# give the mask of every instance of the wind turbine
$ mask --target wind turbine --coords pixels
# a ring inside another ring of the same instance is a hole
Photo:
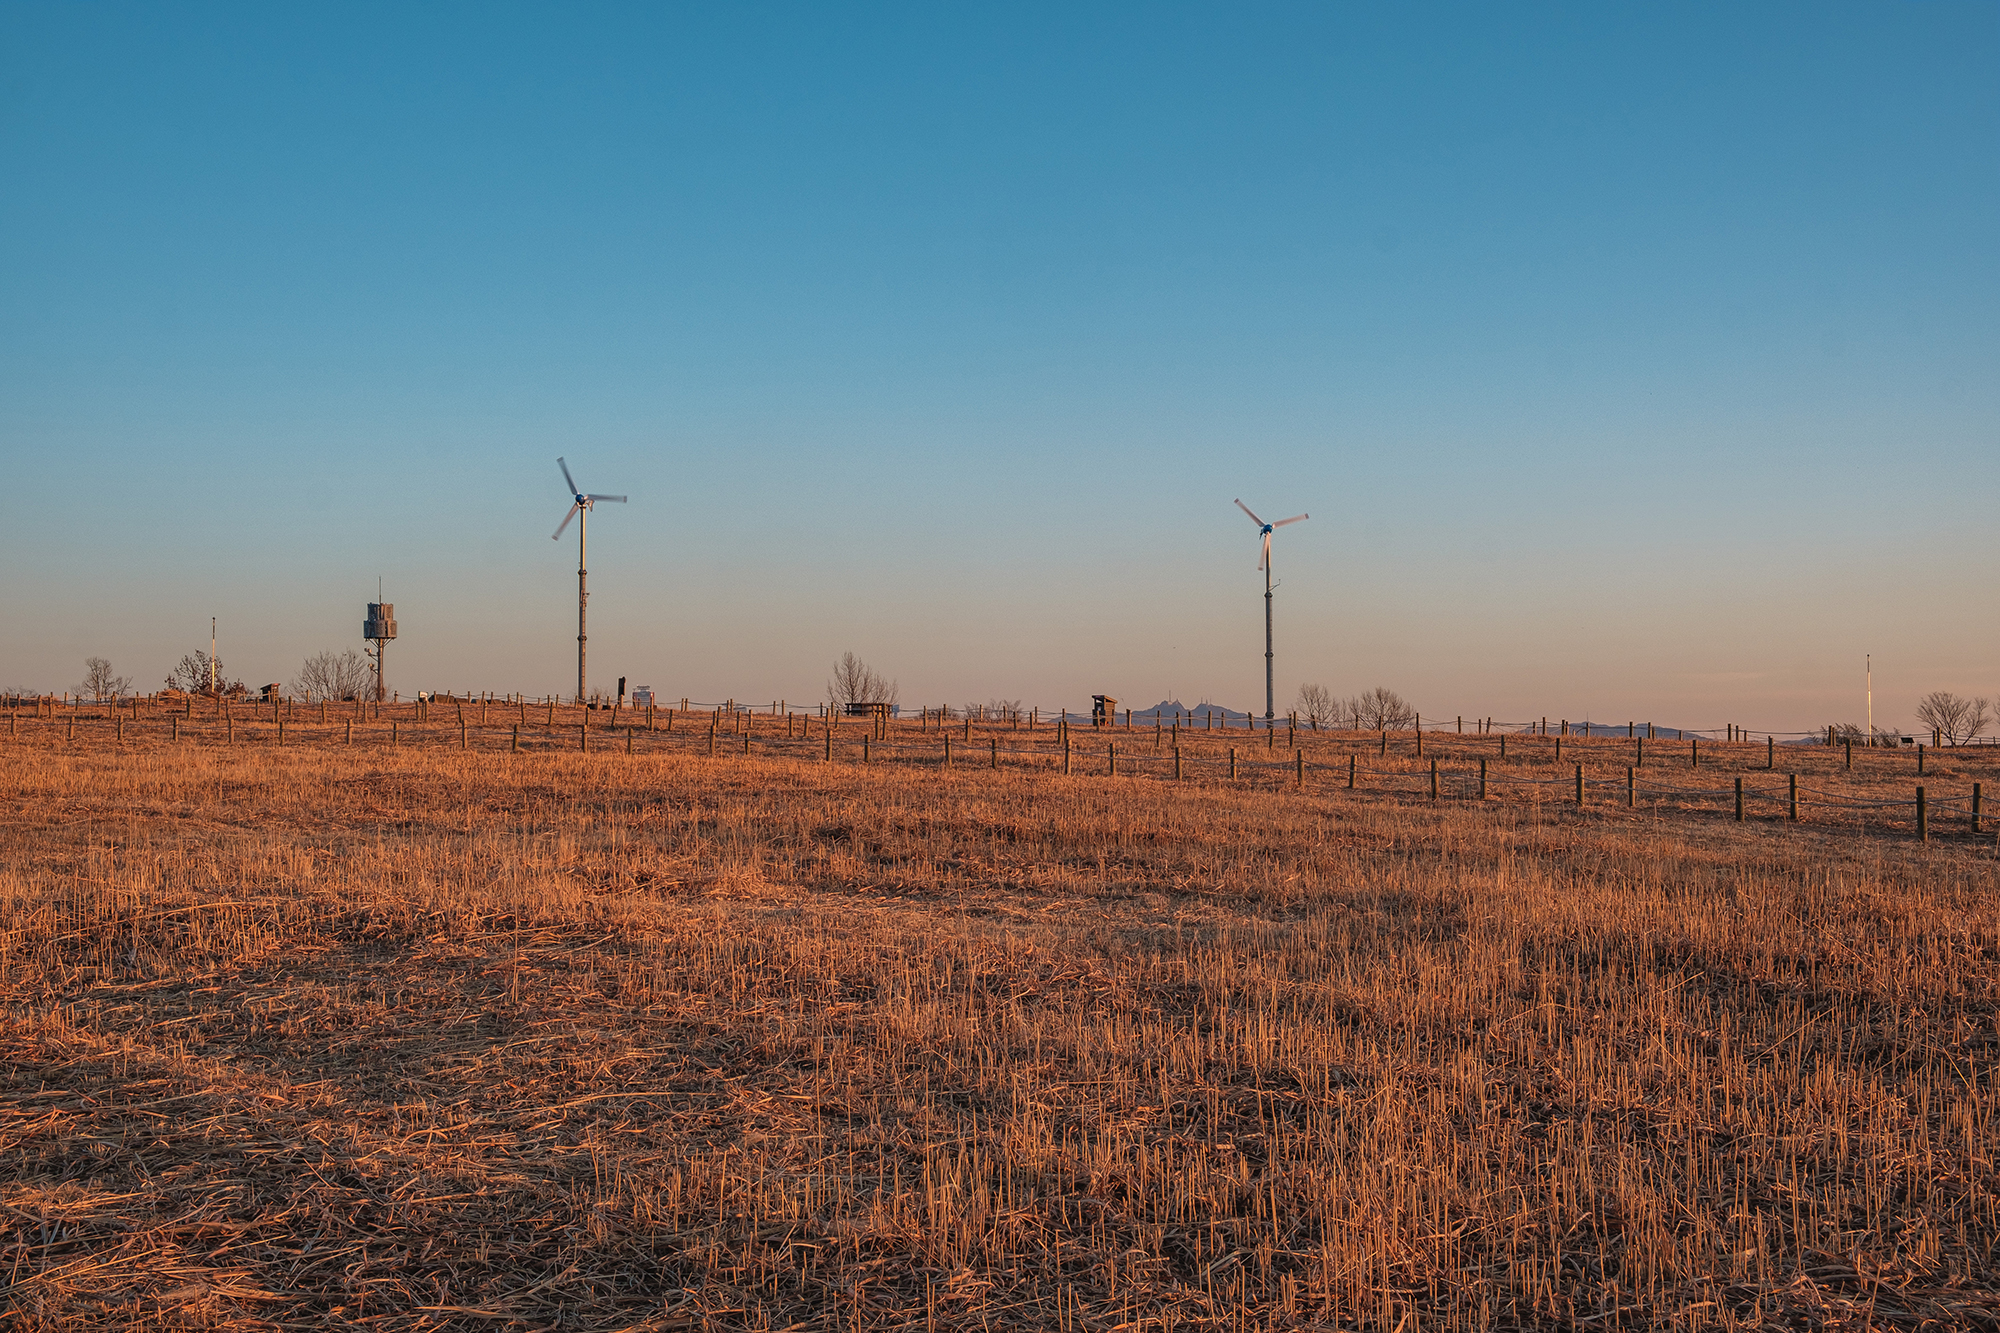
[[[1265,574],[1266,628],[1266,658],[1267,725],[1273,723],[1275,719],[1272,635],[1272,611],[1271,546],[1273,529],[1307,519],[1310,515],[1302,514],[1267,524],[1237,498],[1236,505],[1260,527],[1262,538],[1262,549],[1258,566]]]
[[[558,457],[558,463],[574,501],[551,539],[559,540],[572,519],[578,519],[579,535],[579,613],[577,702],[587,704],[586,683],[586,625],[587,591],[585,560],[587,515],[598,501],[627,503],[627,496],[582,493],[576,487],[563,457]]]

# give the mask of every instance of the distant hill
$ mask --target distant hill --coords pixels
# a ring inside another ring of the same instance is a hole
[[[1134,724],[1143,721],[1149,724],[1157,720],[1169,724],[1179,721],[1199,726],[1206,725],[1205,719],[1211,715],[1216,726],[1231,725],[1244,726],[1252,719],[1251,714],[1209,702],[1187,705],[1178,700],[1164,700],[1148,708],[1131,710]]]

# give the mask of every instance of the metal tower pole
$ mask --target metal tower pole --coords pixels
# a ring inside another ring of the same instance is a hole
[[[1266,604],[1266,663],[1267,723],[1274,721],[1274,686],[1272,634],[1272,599],[1271,560],[1268,555],[1265,560],[1266,586],[1265,596]]]
[[[587,516],[590,506],[586,503],[579,507],[579,615],[577,700],[580,705],[587,703],[586,686],[586,658],[587,636],[586,630],[587,586],[585,561]]]

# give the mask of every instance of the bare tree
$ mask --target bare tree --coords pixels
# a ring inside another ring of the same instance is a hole
[[[837,706],[861,704],[895,704],[899,697],[899,688],[896,682],[884,678],[851,652],[846,652],[835,662],[833,675],[827,685],[827,698]]]
[[[1845,743],[1866,744],[1867,736],[1863,727],[1854,723],[1836,724],[1827,725],[1827,745],[1840,745]]]
[[[994,698],[988,701],[984,706],[986,716],[994,721],[1012,722],[1018,720],[1022,712],[1022,702],[1019,698],[1011,700]]]
[[[1298,695],[1298,711],[1315,730],[1324,725],[1330,726],[1339,717],[1343,710],[1340,701],[1323,686],[1315,684],[1301,685]]]
[[[94,700],[116,699],[127,691],[132,683],[130,678],[116,675],[108,659],[94,656],[86,659],[86,675],[77,692],[81,695],[87,695]]]
[[[292,683],[292,691],[303,698],[335,701],[372,698],[374,687],[372,663],[361,653],[351,648],[341,652],[323,651],[305,660]]]
[[[1414,708],[1396,692],[1385,687],[1378,686],[1349,701],[1348,708],[1358,728],[1370,730],[1397,730],[1411,725],[1415,717]]]
[[[184,656],[164,682],[168,688],[192,694],[240,694],[245,689],[241,681],[229,681],[224,674],[219,657],[211,661],[209,653],[199,650]]]
[[[1916,711],[1918,719],[1938,733],[1945,743],[1956,746],[1972,739],[1983,732],[1991,719],[1989,702],[1983,698],[1966,698],[1947,691],[1932,691],[1919,701]]]

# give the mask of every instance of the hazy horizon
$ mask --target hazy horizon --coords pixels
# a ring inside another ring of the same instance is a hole
[[[576,554],[557,454],[587,490],[630,494],[590,520],[590,681],[694,698],[818,699],[834,658],[850,649],[898,681],[906,703],[1202,699],[1262,714],[1264,613],[1255,528],[1232,504],[1312,518],[1275,536],[1277,709],[1309,681],[1346,695],[1384,684],[1435,716],[1562,717],[1791,732],[1864,719],[1862,656],[1873,653],[1876,724],[1911,730],[1922,693],[2000,694],[2000,635],[1991,616],[2000,353],[2000,13],[1989,6],[1523,11],[800,11],[48,7],[0,6],[0,163],[13,187],[0,216],[1,688],[70,689],[96,654],[149,690],[220,621],[220,657],[247,684],[290,680],[310,653],[354,647],[379,576],[402,626],[388,663],[392,688],[573,693]]]

